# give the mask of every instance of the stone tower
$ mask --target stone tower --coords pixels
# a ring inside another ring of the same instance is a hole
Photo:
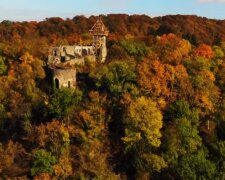
[[[59,89],[63,88],[64,87],[71,88],[75,88],[76,86],[76,69],[74,68],[61,68],[57,67],[59,68],[53,68],[52,70],[53,74],[54,82],[53,82],[55,87]]]
[[[93,47],[96,55],[99,51],[99,55],[102,63],[103,62],[104,62],[106,58],[107,54],[106,39],[107,35],[108,37],[109,32],[106,28],[103,22],[100,17],[99,17],[97,21],[91,29],[89,31],[91,36],[92,34],[93,38],[92,45]]]
[[[109,32],[107,30],[103,23],[103,21],[99,18],[92,28],[89,31],[93,38],[92,45],[88,46],[73,45],[73,46],[64,45],[56,47],[51,47],[49,50],[48,60],[47,64],[53,78],[53,85],[57,88],[65,88],[63,87],[72,88],[76,88],[76,65],[85,65],[86,60],[87,61],[92,62],[96,62],[96,57],[100,57],[100,61],[103,62],[105,61],[107,54],[106,41],[106,37],[107,37]]]

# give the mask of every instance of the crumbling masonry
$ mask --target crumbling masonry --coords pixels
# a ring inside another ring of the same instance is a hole
[[[107,53],[106,40],[107,35],[108,37],[108,32],[102,20],[99,18],[89,32],[92,37],[92,45],[90,46],[80,46],[76,45],[72,46],[67,46],[51,47],[49,50],[48,62],[48,66],[51,71],[53,76],[54,86],[57,88],[64,88],[62,87],[75,88],[76,86],[76,70],[75,65],[77,64],[84,65],[86,60],[91,61],[96,61],[97,57],[102,63],[106,60]]]

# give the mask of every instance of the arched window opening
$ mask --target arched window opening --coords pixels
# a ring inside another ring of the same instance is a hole
[[[66,60],[65,56],[61,56],[61,61],[63,64]]]
[[[53,52],[53,56],[57,56],[57,50],[54,50]]]
[[[59,81],[56,77],[55,81],[55,85],[58,90],[59,88]]]
[[[88,54],[87,50],[86,49],[82,49],[82,56],[87,56]]]

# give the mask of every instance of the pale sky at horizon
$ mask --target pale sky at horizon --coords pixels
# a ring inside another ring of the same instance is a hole
[[[15,0],[0,0],[0,21],[4,20],[21,21],[29,21],[34,20],[39,21],[49,17],[54,17],[71,18],[77,15],[84,15],[86,16],[102,14],[120,13],[131,14],[145,14],[151,16],[159,16],[173,14],[192,14],[206,17],[216,19],[225,19],[225,0],[188,0],[181,2],[181,0],[80,0]]]

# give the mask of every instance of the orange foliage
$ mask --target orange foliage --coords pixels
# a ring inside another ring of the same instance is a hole
[[[166,66],[162,64],[157,60],[156,60],[152,62],[150,64],[146,58],[138,67],[139,77],[138,82],[141,87],[147,90],[155,96],[161,96],[161,95],[165,96],[169,96],[169,89],[167,85],[167,81],[170,81],[172,78],[170,73],[169,72],[171,69],[173,72],[173,68],[169,65],[166,65]]]
[[[195,56],[200,57],[202,57],[210,59],[214,57],[214,53],[211,47],[205,44],[202,44],[196,48],[194,52]]]
[[[38,126],[36,126],[28,131],[28,135],[26,136],[26,140],[31,143],[36,143],[37,148],[44,148],[49,150],[57,156],[55,157],[59,157],[61,155],[62,151],[62,149],[68,146],[70,142],[70,137],[69,133],[74,130],[71,128],[66,127],[66,126],[58,121],[54,120],[54,121],[47,123],[46,125],[42,124]]]
[[[42,173],[34,177],[34,180],[52,180],[51,176],[47,173]]]
[[[22,172],[27,171],[26,167],[25,165],[22,169],[21,165],[22,165],[21,163],[19,167],[19,164],[20,162],[17,161],[18,158],[22,159],[24,162],[22,163],[26,163],[26,153],[22,146],[20,144],[9,141],[4,147],[1,143],[0,146],[0,175],[2,178],[4,174],[15,175],[19,174]]]
[[[156,97],[162,97],[166,98],[170,97],[171,102],[174,98],[185,96],[183,95],[188,96],[191,92],[191,85],[189,81],[188,76],[186,69],[183,65],[172,66],[168,64],[163,64],[159,62],[161,61],[156,60],[152,61],[148,61],[146,58],[138,67],[138,72],[139,76],[138,81],[139,85],[149,93]]]
[[[206,78],[207,79],[213,82],[215,81],[215,77],[213,73],[211,71],[207,70],[203,70],[198,74],[200,74]]]
[[[187,41],[176,36],[177,35],[171,34],[165,34],[163,35],[157,39],[157,52],[161,60],[165,63],[172,64],[176,65],[181,63],[184,57],[188,56],[189,53],[191,49],[191,44]]]

